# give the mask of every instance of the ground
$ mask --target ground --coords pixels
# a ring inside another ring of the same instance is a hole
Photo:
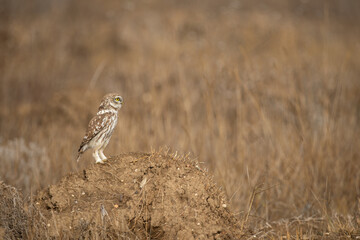
[[[207,172],[201,169],[196,161],[186,158],[157,153],[148,154],[142,153],[129,153],[110,158],[105,164],[95,164],[86,169],[80,170],[65,177],[58,183],[39,192],[33,202],[34,208],[39,212],[41,228],[33,229],[40,238],[79,239],[83,238],[136,239],[238,239],[243,235],[240,227],[240,223],[229,208],[229,204],[224,194],[213,181]],[[8,236],[17,236],[14,234],[28,234],[24,227],[18,226],[19,230],[15,232],[11,230],[15,223],[5,229],[9,229]],[[22,217],[15,220],[23,223]]]

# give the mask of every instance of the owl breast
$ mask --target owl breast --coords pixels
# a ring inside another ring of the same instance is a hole
[[[107,143],[110,139],[117,123],[118,117],[117,119],[117,114],[107,114],[107,117],[104,117],[101,122],[99,121],[97,125],[99,128],[97,129],[101,129],[99,132],[90,142],[91,147],[100,147],[107,144]]]

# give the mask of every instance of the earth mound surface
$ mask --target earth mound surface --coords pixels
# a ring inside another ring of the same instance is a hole
[[[224,195],[204,170],[200,169],[195,161],[182,157],[172,155],[156,153],[149,154],[137,153],[129,153],[110,158],[105,164],[94,164],[89,168],[67,176],[58,183],[38,193],[34,203],[39,212],[42,226],[46,226],[46,231],[44,237],[67,239],[96,239],[100,238],[115,239],[240,239],[241,235],[237,220],[230,211]]]

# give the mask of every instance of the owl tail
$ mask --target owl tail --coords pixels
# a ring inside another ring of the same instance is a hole
[[[83,153],[79,152],[76,160],[78,163],[81,157],[81,154]]]
[[[79,148],[78,151],[78,155],[76,160],[78,163],[80,159],[82,154],[86,149],[86,146],[82,143]]]

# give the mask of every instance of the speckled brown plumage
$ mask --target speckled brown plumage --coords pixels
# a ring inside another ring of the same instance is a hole
[[[114,129],[117,123],[118,115],[118,110],[122,107],[123,101],[122,97],[116,93],[112,93],[104,96],[100,105],[97,115],[93,117],[90,121],[85,135],[80,145],[78,152],[77,162],[81,156],[87,149],[91,148],[95,149],[93,155],[97,163],[101,163],[107,158],[103,153],[103,151],[107,145],[110,139]]]

